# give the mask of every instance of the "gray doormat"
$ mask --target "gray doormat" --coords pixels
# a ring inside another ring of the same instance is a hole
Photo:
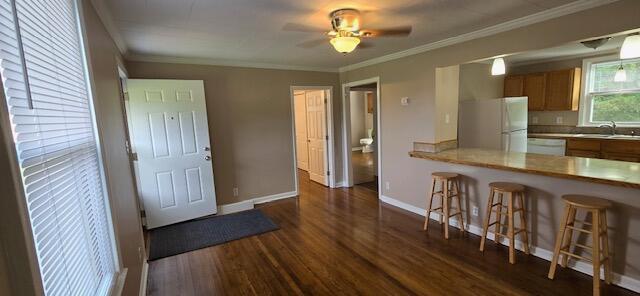
[[[234,240],[267,232],[279,229],[279,227],[258,209],[245,211],[231,214],[184,222],[151,230],[150,235],[150,249],[149,260],[154,260],[179,254],[224,243]]]

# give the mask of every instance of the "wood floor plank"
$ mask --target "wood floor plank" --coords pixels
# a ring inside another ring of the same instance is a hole
[[[478,251],[479,237],[468,233],[462,233],[452,228],[449,240],[443,240],[441,225],[434,221],[427,234],[422,231],[422,217],[379,202],[377,193],[364,187],[345,189],[330,189],[310,181],[301,171],[300,197],[261,205],[261,210],[280,226],[279,230],[179,255],[150,262],[148,285],[148,295],[559,295],[591,295],[591,278],[575,271],[560,268],[554,281],[545,278],[550,262],[518,252],[516,265],[508,264],[508,248],[488,242],[484,254]],[[602,295],[638,295],[632,292],[615,286],[603,284]]]

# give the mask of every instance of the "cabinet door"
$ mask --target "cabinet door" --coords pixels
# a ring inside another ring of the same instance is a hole
[[[524,76],[523,95],[528,97],[528,110],[535,111],[541,111],[545,109],[545,99],[546,77],[545,73],[539,73],[535,74],[528,74]]]
[[[545,110],[577,110],[579,98],[580,78],[580,71],[579,67],[574,69],[570,69],[548,72],[546,85],[545,106]]]
[[[604,159],[615,160],[631,162],[640,162],[640,154],[635,154],[619,153],[607,152],[603,152],[603,155],[602,155]]]
[[[505,77],[504,82],[504,97],[516,97],[523,96],[523,92],[524,76],[520,75],[516,75],[512,76],[509,76]]]
[[[590,158],[601,158],[601,156],[600,152],[590,151],[580,150],[568,149],[566,153],[567,156],[581,157]]]

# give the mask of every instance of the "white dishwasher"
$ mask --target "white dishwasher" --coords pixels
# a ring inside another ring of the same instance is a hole
[[[566,143],[566,139],[557,139],[535,138],[528,138],[527,145],[527,152],[530,153],[552,155],[565,156]]]

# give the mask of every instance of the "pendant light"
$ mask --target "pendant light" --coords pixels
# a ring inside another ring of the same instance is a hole
[[[492,65],[491,74],[494,76],[503,75],[506,73],[506,69],[505,62],[503,58],[495,58]]]
[[[627,79],[626,70],[623,68],[622,61],[620,61],[620,66],[616,72],[614,78],[614,82],[625,82]]]
[[[640,57],[640,33],[635,33],[627,36],[624,41],[621,48],[620,53],[620,59],[627,59],[636,58]]]

